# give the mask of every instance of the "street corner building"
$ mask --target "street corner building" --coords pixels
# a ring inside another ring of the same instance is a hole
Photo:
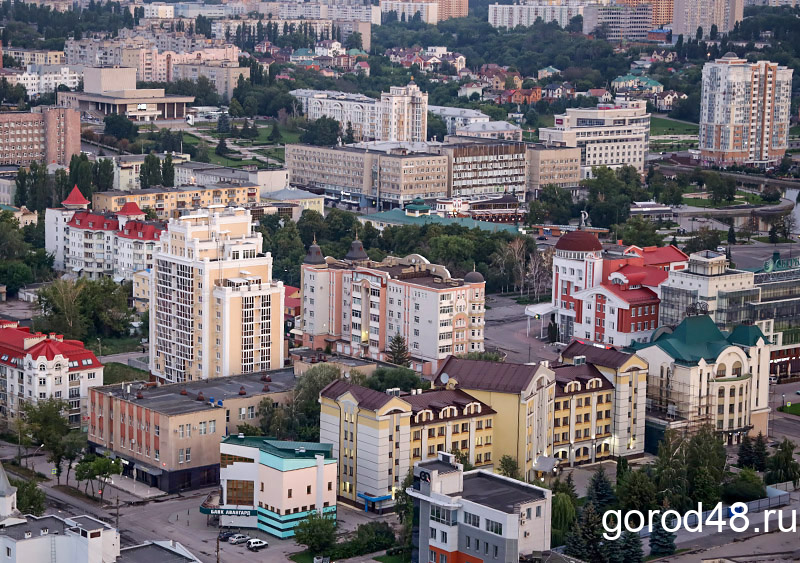
[[[337,462],[331,444],[306,442],[279,441],[241,434],[227,437],[220,443],[220,490],[211,494],[200,510],[205,514],[219,515],[221,526],[257,528],[279,538],[292,538],[296,526],[315,511],[335,520],[337,512],[336,503]]]

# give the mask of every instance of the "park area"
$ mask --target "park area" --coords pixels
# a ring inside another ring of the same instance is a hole
[[[693,135],[695,136],[699,134],[699,125],[691,123],[679,121],[667,118],[651,116],[650,131],[651,137],[656,136],[679,135]]]

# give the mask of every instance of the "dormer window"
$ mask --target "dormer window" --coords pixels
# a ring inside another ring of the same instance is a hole
[[[143,238],[143,233],[140,231],[138,234],[139,238]]]
[[[76,225],[80,225],[81,224],[81,220],[80,219],[76,219]]]
[[[88,227],[91,228],[93,227],[93,222],[89,222]]]

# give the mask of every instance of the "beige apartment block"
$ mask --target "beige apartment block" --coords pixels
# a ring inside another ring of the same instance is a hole
[[[247,209],[214,207],[170,220],[154,257],[150,291],[150,367],[152,376],[166,383],[182,382],[273,370],[282,367],[284,358],[283,283],[272,279],[272,255],[262,253],[263,244],[261,232],[254,231],[251,214]]]
[[[207,78],[214,86],[217,93],[230,99],[233,97],[233,91],[237,84],[240,77],[246,80],[250,78],[250,67],[240,67],[238,62],[218,61],[206,61],[198,63],[189,63],[173,64],[172,69],[172,80],[188,79],[195,82],[201,77]]]
[[[528,168],[528,180],[527,191],[536,199],[542,188],[548,185],[554,185],[561,188],[570,188],[580,185],[581,150],[576,147],[566,147],[548,146],[541,144],[527,144]]]
[[[34,162],[42,162],[48,164],[68,165],[72,156],[80,153],[80,116],[78,112],[65,108],[48,107],[37,113],[13,112],[0,112],[0,164],[27,166]]]
[[[25,49],[10,47],[4,47],[2,53],[10,56],[15,59],[19,60],[23,66],[32,65],[53,65],[65,63],[65,55],[64,51],[50,50],[45,50]]]
[[[703,37],[709,37],[712,26],[716,26],[718,33],[722,34],[733,30],[735,24],[743,19],[744,0],[674,0],[673,19],[673,36],[682,35],[686,38],[694,38],[699,27],[703,29]]]

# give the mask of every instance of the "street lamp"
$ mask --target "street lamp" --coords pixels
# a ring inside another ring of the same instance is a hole
[[[98,344],[99,350],[99,356],[102,356],[102,347],[101,338],[99,337],[97,337]]]

